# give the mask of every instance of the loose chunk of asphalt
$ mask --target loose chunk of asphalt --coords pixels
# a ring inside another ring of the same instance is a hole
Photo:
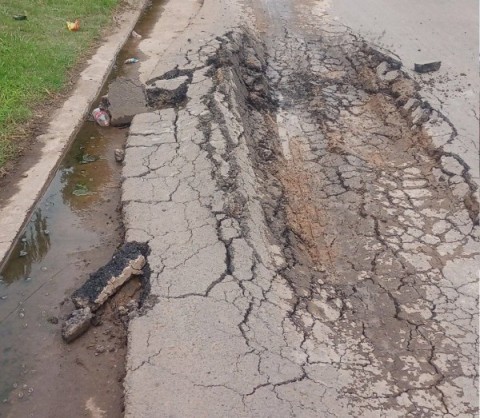
[[[435,61],[437,62],[421,63],[423,64],[415,63],[414,66],[414,70],[419,73],[426,73],[430,72],[437,71],[440,69],[441,65],[441,61]]]
[[[148,254],[148,245],[136,242],[129,242],[119,249],[113,256],[109,263],[90,275],[90,278],[78,289],[73,294],[71,298],[77,308],[66,321],[62,328],[62,336],[67,343],[71,342],[87,331],[90,326],[93,313],[101,306],[129,280],[134,276],[143,276],[143,278],[148,280],[148,265],[146,265],[146,257]],[[148,287],[143,282],[144,292]]]

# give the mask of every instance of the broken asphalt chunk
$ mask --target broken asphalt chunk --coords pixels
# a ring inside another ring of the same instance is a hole
[[[62,337],[68,344],[83,334],[89,329],[93,315],[89,307],[85,307],[87,308],[78,309],[72,312],[70,316],[66,321],[62,327]]]
[[[117,292],[124,284],[134,276],[138,276],[143,275],[143,269],[146,264],[146,257],[148,250],[148,245],[135,242],[130,242],[121,247],[113,256],[109,263],[92,274],[82,287],[75,291],[72,296],[72,301],[78,309],[87,307],[94,313],[111,296]]]
[[[425,63],[421,64],[415,63],[414,66],[414,70],[419,73],[425,73],[429,72],[438,71],[439,70],[441,65],[441,61],[436,61],[434,62]]]

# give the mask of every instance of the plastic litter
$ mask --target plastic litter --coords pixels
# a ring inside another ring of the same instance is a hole
[[[92,115],[96,123],[100,126],[104,127],[108,127],[110,124],[110,116],[108,111],[104,109],[100,108],[96,108],[92,111]]]
[[[75,185],[72,194],[76,196],[87,196],[93,193],[91,193],[86,185],[81,183],[79,183]]]
[[[14,14],[13,19],[18,21],[27,20],[27,16],[25,15],[15,15]]]
[[[80,22],[77,18],[74,22],[67,21],[66,24],[69,31],[78,31],[80,28]]]
[[[130,58],[124,61],[126,62],[123,63],[127,64],[131,64],[139,62],[140,61],[136,58]]]
[[[79,162],[81,164],[88,164],[96,161],[100,158],[97,156],[91,155],[87,153],[86,153],[82,155]]]

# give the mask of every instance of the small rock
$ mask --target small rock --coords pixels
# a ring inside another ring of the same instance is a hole
[[[50,316],[52,317],[47,318],[47,321],[52,324],[58,324],[59,320],[58,317],[54,316]]]
[[[409,110],[410,112],[414,110],[420,105],[420,101],[416,99],[410,97],[403,107],[404,110],[408,112]]]
[[[381,78],[389,71],[389,66],[387,62],[385,61],[383,61],[377,66],[376,71],[378,77]]]
[[[24,393],[20,391],[18,394],[18,398],[21,399],[24,397]]]
[[[127,315],[128,313],[128,309],[126,307],[122,306],[121,305],[118,309],[118,314],[121,316]]]
[[[245,59],[245,63],[246,67],[258,72],[262,72],[262,64],[258,58],[252,53],[251,53],[247,55]]]
[[[125,155],[125,151],[121,149],[115,149],[114,153],[115,159],[116,161],[120,163],[123,162]]]
[[[47,235],[51,234],[50,233],[49,230],[44,230],[44,234]]]
[[[27,251],[21,250],[23,251],[20,251],[19,255],[20,257],[24,257],[28,254]]]
[[[389,82],[393,81],[399,77],[400,73],[398,70],[394,70],[386,73],[383,77],[384,80],[388,82]]]
[[[439,70],[441,65],[441,61],[435,61],[437,62],[432,62],[420,64],[416,63],[414,65],[414,70],[419,73],[425,73],[429,72],[438,71]]]
[[[25,277],[25,281],[29,282],[30,281],[33,279],[31,277],[27,277],[26,279]]]
[[[127,306],[126,304],[128,310],[130,311],[135,310],[138,308],[138,303],[134,300],[130,300],[127,304]]]
[[[62,337],[68,344],[80,336],[88,330],[91,324],[90,322],[93,317],[92,311],[88,307],[86,308],[78,309],[74,311],[64,324],[62,328]]]
[[[412,113],[411,115],[412,119],[412,123],[415,125],[420,125],[426,122],[428,119],[429,114],[427,110],[420,107],[417,107]]]
[[[103,345],[97,345],[95,349],[95,353],[96,355],[100,354],[105,353],[106,349]]]
[[[43,266],[41,267],[41,271],[46,271],[49,269],[47,267]]]
[[[25,316],[26,315],[22,312],[20,312],[19,315],[20,318],[24,318]]]

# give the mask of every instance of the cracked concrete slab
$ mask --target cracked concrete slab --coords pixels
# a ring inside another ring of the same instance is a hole
[[[438,122],[443,136],[452,137],[455,128],[438,109],[431,109],[419,92],[419,88],[394,60],[371,47],[355,33],[306,2],[268,1],[240,4],[218,0],[205,0],[201,8],[191,7],[188,23],[165,50],[146,83],[179,78],[174,85],[185,86],[185,100],[164,103],[154,112],[134,117],[126,149],[122,203],[127,241],[149,241],[152,306],[130,323],[127,373],[125,383],[125,416],[237,416],[334,417],[475,416],[478,412],[478,286],[476,272],[480,260],[477,188],[463,156],[439,147],[431,133]]]

